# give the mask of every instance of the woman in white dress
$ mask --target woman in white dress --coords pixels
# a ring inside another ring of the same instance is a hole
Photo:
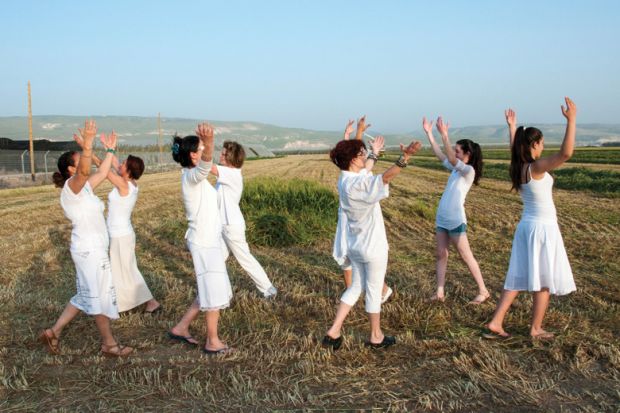
[[[108,208],[107,225],[110,238],[110,261],[117,299],[118,311],[124,312],[146,303],[144,312],[152,314],[162,309],[160,303],[154,299],[138,267],[135,252],[136,237],[131,221],[131,215],[137,200],[139,189],[136,182],[141,176],[144,170],[144,163],[141,158],[129,155],[118,168],[118,172],[112,168],[107,177],[114,187],[108,196]]]
[[[478,144],[468,139],[459,140],[453,148],[450,142],[448,133],[449,125],[439,117],[436,124],[442,138],[445,154],[434,139],[432,131],[432,123],[423,118],[423,127],[432,149],[436,156],[451,173],[440,201],[436,214],[436,236],[437,246],[436,255],[437,259],[436,264],[437,291],[429,301],[445,301],[445,284],[450,242],[454,245],[461,257],[468,267],[478,286],[478,294],[469,304],[480,304],[489,298],[490,294],[486,288],[479,266],[471,250],[467,236],[467,221],[464,206],[466,196],[473,184],[477,185],[482,173],[482,152]]]
[[[229,141],[224,141],[218,165],[212,164],[211,173],[217,177],[216,188],[218,199],[218,204],[222,228],[222,236],[223,240],[222,247],[225,261],[231,252],[245,271],[249,274],[259,291],[268,299],[276,297],[277,291],[261,265],[251,253],[245,235],[246,227],[244,218],[239,206],[243,190],[243,178],[241,168],[245,159],[245,151],[240,143]]]
[[[65,215],[72,222],[71,247],[71,255],[76,267],[77,294],[73,296],[61,315],[53,326],[42,331],[39,338],[52,354],[60,353],[59,341],[63,328],[81,312],[94,316],[97,327],[101,335],[101,353],[108,356],[126,356],[132,352],[133,348],[121,345],[113,336],[110,325],[110,319],[118,319],[118,313],[108,254],[108,246],[109,240],[103,213],[104,204],[94,193],[94,189],[104,180],[110,169],[114,156],[117,136],[113,133],[106,137],[102,132],[101,139],[106,149],[106,156],[96,173],[91,174],[91,168],[93,152],[93,143],[97,130],[95,121],[87,121],[83,130],[79,130],[83,144],[81,153],[72,151],[62,154],[58,161],[58,172],[54,173],[53,179],[56,186],[62,189],[60,200]]]
[[[544,146],[543,134],[539,129],[531,127],[516,127],[516,114],[511,110],[506,111],[506,117],[510,128],[511,154],[510,174],[512,182],[512,189],[519,191],[523,202],[523,214],[515,232],[509,266],[502,294],[492,319],[486,326],[488,330],[483,336],[487,338],[506,338],[511,336],[503,328],[504,317],[520,290],[533,292],[533,305],[530,335],[532,339],[550,340],[554,338],[553,333],[545,331],[542,325],[551,294],[564,295],[576,290],[573,276],[558,225],[552,194],[553,178],[548,174],[572,157],[576,131],[576,106],[569,98],[565,98],[566,107],[562,106],[562,113],[567,120],[566,132],[559,152],[549,156],[541,157]]]
[[[198,346],[198,341],[190,335],[189,326],[201,311],[205,312],[205,318],[207,337],[202,351],[207,354],[226,353],[233,350],[220,340],[218,333],[218,325],[220,310],[229,307],[232,296],[232,291],[222,251],[222,226],[218,209],[217,193],[214,187],[208,182],[207,177],[211,169],[214,146],[214,131],[212,126],[207,123],[199,124],[196,132],[197,136],[190,135],[183,138],[175,136],[172,147],[173,159],[182,165],[181,187],[188,225],[185,237],[192,256],[196,276],[198,295],[183,317],[167,334],[171,339]]]
[[[407,147],[401,145],[402,155],[396,163],[382,174],[374,176],[369,174],[365,166],[368,156],[374,163],[383,145],[383,137],[377,137],[372,144],[373,152],[367,156],[365,144],[360,140],[342,140],[330,151],[330,158],[341,171],[338,186],[340,205],[347,218],[346,234],[347,242],[347,255],[352,265],[352,285],[343,293],[334,322],[323,338],[322,345],[337,350],[342,344],[343,339],[341,333],[342,326],[352,307],[357,301],[362,291],[365,291],[365,309],[368,314],[370,325],[370,336],[366,345],[375,348],[387,347],[396,343],[395,337],[384,335],[380,327],[381,298],[388,258],[388,246],[381,208],[379,202],[389,196],[389,182],[396,177],[407,164],[409,157],[419,150],[421,143],[413,142]]]
[[[347,256],[347,248],[346,229],[347,223],[346,216],[339,205],[336,232],[333,245],[332,256],[343,272],[343,277],[346,288],[350,288],[352,281],[352,267],[351,262]],[[361,140],[364,133],[371,125],[366,123],[365,115],[358,119],[355,140]],[[385,303],[392,295],[393,291],[385,282],[382,291],[382,295],[381,304]],[[350,136],[353,131],[353,126],[354,120],[349,120],[345,129],[343,140],[349,140]],[[365,167],[370,174],[375,164],[374,160],[370,158],[366,160]]]

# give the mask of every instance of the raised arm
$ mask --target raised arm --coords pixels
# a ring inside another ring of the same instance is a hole
[[[370,145],[371,151],[368,156],[365,163],[365,169],[370,172],[378,160],[379,153],[383,149],[384,145],[384,136],[377,136],[374,140],[370,141]]]
[[[360,140],[362,140],[363,135],[366,130],[372,125],[370,124],[366,124],[366,115],[363,115],[362,117],[358,119],[357,124],[356,135],[355,139]]]
[[[401,143],[400,146],[402,153],[398,161],[393,166],[386,170],[382,176],[383,183],[387,184],[399,174],[404,167],[406,167],[411,156],[415,154],[422,146],[419,141],[413,141],[406,147]]]
[[[354,120],[350,119],[352,120],[349,120],[345,128],[345,130],[343,136],[343,140],[349,140],[350,138],[351,133],[353,132],[353,128]]]
[[[514,142],[515,134],[517,126],[517,119],[516,112],[510,108],[508,108],[505,112],[505,116],[506,120],[509,130],[510,147],[512,148],[512,146]]]
[[[85,121],[84,129],[78,129],[81,138],[83,143],[81,155],[76,168],[78,170],[68,182],[68,184],[73,193],[78,194],[82,189],[88,180],[90,175],[92,162],[94,138],[95,138],[97,130],[96,122],[94,120]]]
[[[446,158],[441,149],[435,140],[432,131],[432,121],[428,122],[424,116],[422,125],[426,135],[429,141],[431,148],[438,159],[443,162]]]
[[[80,136],[76,134],[73,134],[73,138],[74,140],[83,151],[84,145],[84,139]],[[96,165],[94,166],[99,167],[101,163],[101,159],[93,152],[92,157],[92,162]]]
[[[201,160],[205,162],[211,162],[213,157],[214,147],[214,128],[210,123],[205,122],[198,125],[196,132],[197,136],[199,137],[204,148],[202,152]]]
[[[103,132],[101,135],[101,141],[106,151],[105,157],[102,161],[96,173],[92,174],[88,180],[92,188],[94,189],[102,182],[106,179],[111,168],[116,151],[117,136],[114,131],[110,134],[106,136]]]
[[[560,166],[572,157],[574,149],[576,130],[576,120],[577,108],[573,101],[569,98],[565,96],[566,107],[561,106],[561,110],[563,115],[567,121],[565,135],[559,151],[552,155],[536,160],[532,165],[532,173],[535,175],[539,175],[552,170]]]
[[[449,127],[449,123],[444,123],[442,117],[439,117],[436,122],[436,126],[438,130],[441,135],[443,143],[446,156],[451,165],[456,166],[458,160],[457,159],[453,148],[450,142],[448,133]]]

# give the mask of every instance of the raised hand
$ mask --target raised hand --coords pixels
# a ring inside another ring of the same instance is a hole
[[[371,125],[372,124],[366,124],[366,115],[364,115],[360,118],[359,118],[357,122],[356,139],[361,140],[364,133]]]
[[[97,132],[97,128],[95,120],[87,120],[84,125],[84,129],[78,128],[80,135],[84,142],[84,145],[88,147],[92,147],[92,143],[95,137]],[[81,147],[84,148],[84,146]]]
[[[567,121],[571,122],[575,122],[576,120],[577,108],[575,104],[570,98],[566,97],[565,98],[566,106],[565,108],[563,104],[561,107],[562,113],[567,120]]]
[[[117,142],[117,136],[116,134],[113,130],[112,133],[108,135],[104,134],[106,133],[101,133],[100,138],[100,140],[102,144],[106,150],[109,149],[115,150]]]
[[[424,130],[427,135],[431,135],[432,134],[432,130],[433,122],[431,121],[429,122],[424,116],[423,119],[422,125]]]
[[[82,137],[76,134],[73,134],[73,138],[74,140],[81,149],[85,148],[84,147],[84,141]]]
[[[349,120],[346,126],[343,139],[345,140],[349,140],[350,136],[350,135],[353,131],[353,125],[355,122],[353,119]]]
[[[196,133],[196,134],[200,139],[202,143],[206,145],[209,141],[213,141],[214,133],[214,129],[212,125],[206,122],[203,122],[197,126]]]
[[[509,108],[504,112],[506,120],[506,121],[509,127],[514,128],[516,128],[517,118],[516,113],[513,109]]]
[[[448,135],[449,125],[449,123],[444,123],[442,118],[441,116],[437,119],[436,123],[436,127],[442,137],[444,137]]]
[[[370,145],[372,152],[378,156],[381,150],[383,149],[384,145],[384,137],[382,136],[377,136],[371,143],[370,141]]]
[[[420,150],[422,146],[421,142],[417,141],[413,141],[407,146],[403,145],[401,142],[400,147],[400,148],[402,152],[407,158],[414,154]]]

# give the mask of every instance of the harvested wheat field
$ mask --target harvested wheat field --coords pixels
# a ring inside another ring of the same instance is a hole
[[[323,154],[250,161],[244,169],[247,193],[241,206],[248,220],[248,237],[254,253],[280,291],[275,301],[265,301],[232,257],[227,263],[235,297],[231,308],[222,312],[221,337],[238,350],[234,354],[206,357],[197,349],[170,342],[165,333],[181,316],[196,294],[192,263],[183,238],[186,227],[178,171],[143,176],[140,195],[133,217],[139,266],[156,298],[163,303],[164,312],[150,317],[137,308],[112,323],[119,341],[137,347],[136,355],[120,361],[101,357],[94,321],[82,315],[66,328],[61,341],[62,355],[48,355],[36,340],[38,330],[53,323],[75,291],[74,267],[69,253],[70,225],[61,212],[58,190],[49,186],[0,191],[1,257],[0,411],[247,411],[296,410],[477,411],[512,412],[539,411],[618,411],[620,404],[620,208],[617,197],[557,188],[554,193],[559,222],[579,290],[566,297],[552,297],[545,325],[558,336],[552,343],[532,343],[528,336],[532,296],[521,293],[507,318],[506,327],[514,336],[503,343],[481,339],[481,327],[491,316],[502,287],[513,236],[522,205],[505,180],[485,179],[470,191],[466,205],[469,222],[468,237],[493,298],[479,307],[466,304],[477,293],[472,277],[453,251],[448,267],[447,300],[442,305],[425,302],[434,293],[434,212],[447,178],[445,171],[410,166],[391,185],[391,197],[382,203],[391,248],[387,280],[396,293],[383,307],[382,324],[385,334],[396,334],[399,344],[381,352],[365,348],[368,326],[361,299],[345,323],[343,348],[331,353],[318,345],[333,317],[343,285],[341,273],[331,256],[331,244],[336,222],[337,204],[335,189],[338,171]],[[203,338],[202,321],[194,325],[193,335]],[[390,163],[379,161],[376,172],[384,171]],[[96,191],[107,198],[108,183]]]

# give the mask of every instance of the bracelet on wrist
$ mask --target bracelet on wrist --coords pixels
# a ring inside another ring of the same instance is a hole
[[[107,147],[106,152],[109,153],[115,154],[116,152],[116,150],[112,148],[108,148]]]
[[[408,162],[402,154],[395,163],[396,166],[400,168],[404,168],[407,167],[407,162]]]
[[[367,159],[374,160],[372,161],[377,162],[378,158],[378,157],[374,152],[370,152],[367,157]]]

